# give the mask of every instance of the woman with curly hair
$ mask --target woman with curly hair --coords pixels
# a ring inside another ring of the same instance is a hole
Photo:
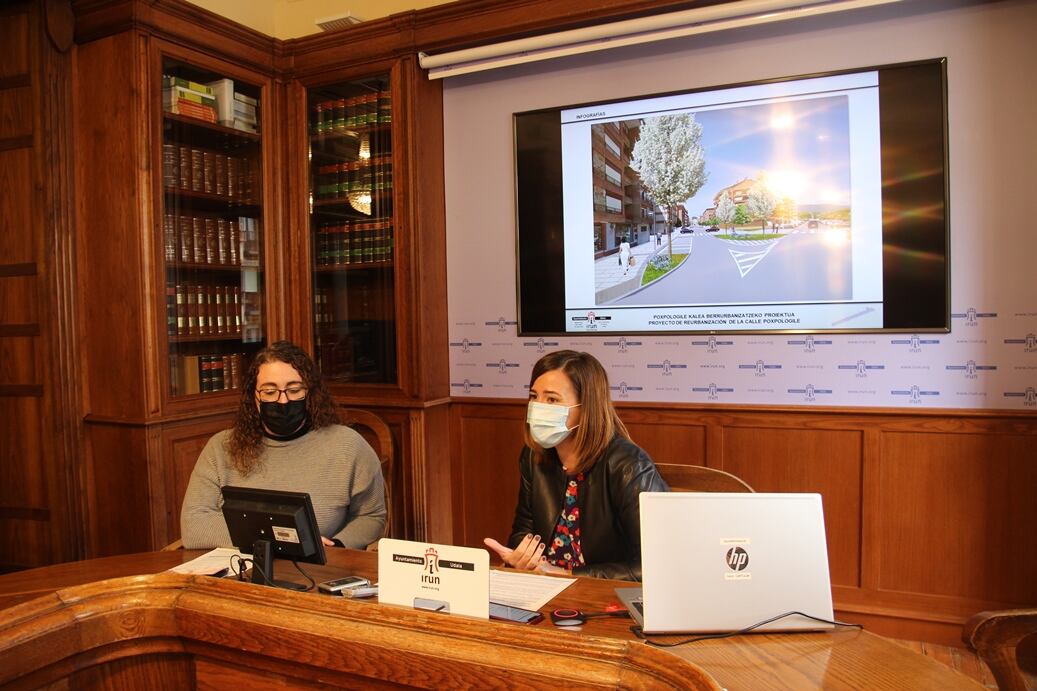
[[[222,512],[222,487],[229,485],[309,493],[324,544],[362,549],[383,535],[386,513],[380,464],[374,451],[356,431],[339,423],[336,408],[312,359],[299,347],[287,341],[278,341],[258,352],[244,381],[241,400],[234,427],[215,434],[204,447],[190,478],[181,514],[182,543],[187,549],[233,547]]]

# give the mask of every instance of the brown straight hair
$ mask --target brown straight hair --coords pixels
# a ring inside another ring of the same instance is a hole
[[[601,363],[589,353],[569,350],[563,350],[546,354],[534,365],[530,380],[530,389],[540,376],[549,371],[559,370],[567,376],[572,384],[581,407],[580,422],[572,433],[578,464],[571,472],[584,472],[591,467],[617,434],[629,440],[629,433],[613,407],[607,375]],[[539,463],[545,458],[545,450],[531,438],[528,423],[524,429],[524,442],[531,449],[534,462]]]

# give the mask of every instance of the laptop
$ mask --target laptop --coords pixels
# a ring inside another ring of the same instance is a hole
[[[821,496],[816,494],[653,492],[640,494],[642,581],[641,588],[616,588],[616,593],[645,633],[687,633],[736,631],[794,610],[826,620],[834,619]],[[817,630],[833,628],[830,624],[793,614],[753,630],[762,631]]]

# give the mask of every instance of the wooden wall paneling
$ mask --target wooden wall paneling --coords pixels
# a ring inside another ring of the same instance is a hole
[[[153,486],[160,489],[152,499],[152,512],[155,529],[154,548],[160,548],[180,537],[180,512],[190,477],[202,450],[213,435],[233,426],[236,414],[230,413],[214,417],[159,426],[161,446],[158,471],[163,474]]]
[[[640,408],[623,408],[619,412],[632,440],[645,450],[655,462],[689,465],[707,465],[707,445],[708,425],[703,421],[692,421],[685,419],[672,419],[668,416],[659,415],[658,410],[646,411]]]
[[[90,558],[141,551],[152,548],[152,526],[148,477],[149,470],[148,457],[149,450],[148,429],[142,425],[118,423],[105,423],[87,420],[86,429],[88,444],[86,480],[84,489],[87,527],[85,557]]]
[[[397,270],[404,272],[402,287],[407,293],[397,297],[398,333],[407,334],[398,358],[402,380],[406,368],[412,369],[407,378],[411,395],[427,400],[449,396],[446,249],[444,182],[442,81],[431,82],[419,67],[415,56],[411,55],[400,60],[393,71],[394,154],[403,157],[405,178],[397,180],[397,194],[402,205],[395,206],[395,233],[403,240],[394,244],[397,255]]]
[[[878,587],[883,590],[918,593],[1031,605],[1037,597],[1037,500],[1037,456],[1033,455],[1035,436],[920,433],[884,433],[880,474],[880,506],[875,518],[881,551]]]
[[[42,233],[32,232],[35,227],[33,216],[33,159],[31,136],[28,140],[21,138],[0,140],[0,248],[1,253],[0,280],[6,289],[0,292],[0,317],[7,321],[8,315],[15,316],[14,312],[36,304],[34,293],[37,252]],[[16,290],[20,283],[25,289]],[[35,320],[35,309],[30,318]],[[19,276],[27,277],[18,281]]]
[[[309,220],[309,195],[310,189],[308,160],[310,136],[305,87],[295,79],[284,85],[286,119],[280,129],[285,133],[281,140],[284,175],[284,193],[286,197],[283,208],[284,250],[283,263],[286,273],[293,279],[286,282],[283,299],[287,307],[287,332],[291,340],[310,353],[314,353],[314,302],[312,281],[308,279],[313,264]]]
[[[48,525],[52,518],[47,487],[48,464],[42,461],[46,459],[40,423],[43,393],[41,388],[35,392],[7,393],[0,387],[0,461],[0,572],[45,565],[52,556]]]
[[[44,0],[48,41],[40,40],[41,54],[40,107],[37,111],[39,131],[48,135],[39,139],[42,150],[40,179],[47,182],[40,185],[46,211],[45,224],[49,229],[46,245],[48,258],[41,272],[41,281],[46,297],[43,301],[49,318],[41,323],[41,335],[44,346],[40,354],[44,387],[49,394],[43,419],[45,436],[49,446],[48,489],[52,514],[50,561],[61,562],[82,556],[83,532],[81,497],[81,437],[80,356],[75,314],[76,296],[79,289],[76,262],[73,123],[73,61],[72,40],[74,19],[69,0]]]
[[[461,472],[455,481],[460,487],[461,502],[456,510],[460,513],[462,532],[455,541],[462,545],[481,546],[483,537],[492,537],[504,543],[510,534],[519,488],[519,472],[518,459],[523,447],[522,430],[526,405],[522,400],[499,405],[456,404],[451,427],[460,448]]]
[[[4,59],[0,61],[0,80],[6,80],[13,77],[24,78],[28,75],[30,62],[29,49],[31,44],[29,2],[21,3],[8,3],[6,7],[0,9],[0,45]]]
[[[420,457],[420,463],[412,461],[412,465],[423,467],[421,487],[424,493],[424,540],[450,545],[453,538],[453,517],[455,506],[453,499],[454,478],[450,454],[450,442],[449,438],[450,416],[448,403],[444,401],[436,405],[430,405],[420,411],[422,444]]]
[[[21,86],[14,86],[0,90],[0,140],[7,140],[31,138],[34,130],[33,125],[34,103],[33,87],[29,84]]]
[[[0,454],[0,570],[40,565],[75,557],[77,529],[72,489],[76,431],[75,398],[67,396],[66,380],[73,373],[68,355],[71,337],[62,318],[69,299],[67,278],[62,274],[69,256],[71,183],[68,175],[71,150],[67,133],[70,104],[68,56],[58,53],[43,32],[42,3],[7,3],[0,11],[0,260],[0,413],[2,420]]]
[[[150,331],[152,311],[147,302],[140,269],[151,260],[142,243],[148,227],[141,227],[141,194],[148,182],[139,177],[150,165],[145,142],[140,139],[136,124],[140,118],[140,105],[134,88],[112,89],[111,84],[135,85],[141,82],[141,55],[146,53],[146,39],[130,32],[78,46],[76,67],[75,134],[77,148],[75,184],[77,195],[76,240],[79,278],[78,309],[83,361],[86,368],[82,382],[85,414],[140,421],[148,407],[146,392],[148,374],[157,376],[155,366],[145,362],[144,331]]]
[[[741,477],[759,492],[816,492],[822,495],[827,533],[830,570],[833,584],[859,586],[860,580],[862,433],[858,430],[810,430],[731,425],[724,428],[725,457],[721,469]]]

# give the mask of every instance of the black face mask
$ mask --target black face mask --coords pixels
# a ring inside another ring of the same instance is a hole
[[[285,403],[269,402],[261,402],[259,411],[261,420],[271,435],[278,437],[287,437],[296,432],[308,422],[308,415],[305,399]]]

